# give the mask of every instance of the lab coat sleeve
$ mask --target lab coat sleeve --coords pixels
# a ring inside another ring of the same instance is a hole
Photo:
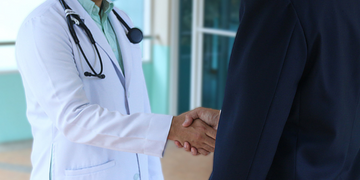
[[[147,113],[139,113],[128,115],[124,115],[119,112],[110,111],[96,104],[91,104],[85,93],[83,85],[75,64],[73,53],[73,48],[68,30],[63,17],[51,16],[39,16],[28,20],[24,23],[19,31],[16,48],[16,53],[19,70],[23,79],[25,89],[32,94],[34,98],[43,110],[67,139],[75,143],[85,144],[114,150],[135,153],[140,153],[153,156],[162,157],[165,145],[172,120],[172,116]]]
[[[160,158],[152,156],[148,156],[148,162],[149,180],[164,180],[163,174],[161,170],[160,172],[159,169],[162,169],[161,164]],[[148,99],[147,99],[145,103],[145,107],[144,108],[146,113],[150,113],[151,111],[150,107],[150,103]],[[165,142],[164,149],[163,154],[164,154],[167,142],[166,144]],[[144,97],[148,97],[148,91],[146,91],[146,96]],[[145,88],[147,88],[145,82],[144,84]],[[145,77],[143,76],[142,76],[143,78]],[[145,79],[142,80],[145,81]]]

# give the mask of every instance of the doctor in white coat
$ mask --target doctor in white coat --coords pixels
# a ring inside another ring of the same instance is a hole
[[[19,32],[16,47],[16,55],[25,90],[27,103],[27,116],[32,128],[34,141],[31,159],[33,166],[31,180],[141,180],[159,180],[163,179],[159,157],[162,157],[167,140],[176,140],[182,143],[189,142],[193,146],[210,152],[214,151],[216,131],[199,119],[188,128],[180,126],[184,120],[184,115],[174,117],[166,115],[151,114],[147,91],[142,68],[140,45],[132,44],[126,36],[127,32],[122,23],[118,21],[113,12],[108,12],[108,19],[115,33],[121,52],[125,73],[120,67],[116,57],[104,34],[94,21],[77,0],[64,0],[76,12],[92,33],[102,60],[104,79],[85,76],[83,72],[92,72],[69,32],[64,10],[58,0],[47,0],[29,15],[24,22]],[[95,50],[83,30],[76,26],[74,27],[84,52],[95,71],[100,72],[101,64]],[[132,25],[130,19],[119,9],[114,8],[130,27]]]

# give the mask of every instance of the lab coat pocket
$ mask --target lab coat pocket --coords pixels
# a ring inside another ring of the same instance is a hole
[[[68,176],[77,176],[88,175],[88,174],[100,172],[111,168],[115,166],[116,164],[116,163],[113,159],[112,161],[106,162],[106,163],[94,166],[82,168],[81,169],[77,169],[65,170],[65,175]]]

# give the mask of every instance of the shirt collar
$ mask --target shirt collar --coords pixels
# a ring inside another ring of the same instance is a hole
[[[92,1],[90,0],[78,0],[79,2],[87,12],[91,15],[99,15],[100,8]],[[113,9],[114,5],[112,1],[108,0],[103,0],[101,8],[102,8],[101,15],[102,18],[105,14],[107,14]]]

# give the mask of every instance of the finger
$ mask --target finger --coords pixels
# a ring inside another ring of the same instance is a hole
[[[199,154],[196,148],[194,147],[192,147],[191,150],[192,155],[194,156],[198,156]]]
[[[214,139],[216,139],[217,130],[214,129],[214,128],[208,127],[210,128],[206,128],[206,135]]]
[[[191,147],[190,143],[186,142],[184,144],[184,149],[189,152],[191,151]]]
[[[183,124],[182,125],[182,126],[187,127],[191,125],[193,123],[194,119],[188,115],[185,115],[185,120]]]
[[[191,153],[193,156],[197,156],[201,155],[197,149],[195,148],[197,147],[191,147]]]
[[[216,130],[217,129],[220,116],[220,111],[218,110],[206,108],[198,108],[197,111],[198,118],[202,120],[211,126]]]
[[[211,153],[203,149],[199,149],[198,152],[203,155],[206,156],[210,154]]]
[[[182,144],[178,141],[174,141],[174,144],[179,148],[183,148]]]
[[[215,148],[215,144],[216,140],[210,137],[206,137],[204,141],[204,145],[205,144],[213,148]]]
[[[187,116],[192,119],[194,120],[195,119],[201,119],[200,116],[201,118],[201,113],[203,108],[196,108],[190,111],[186,112],[186,116]]]
[[[201,145],[203,146],[201,148],[209,152],[214,152],[215,148],[215,146],[211,146],[205,143]],[[200,148],[199,146],[198,149]]]

